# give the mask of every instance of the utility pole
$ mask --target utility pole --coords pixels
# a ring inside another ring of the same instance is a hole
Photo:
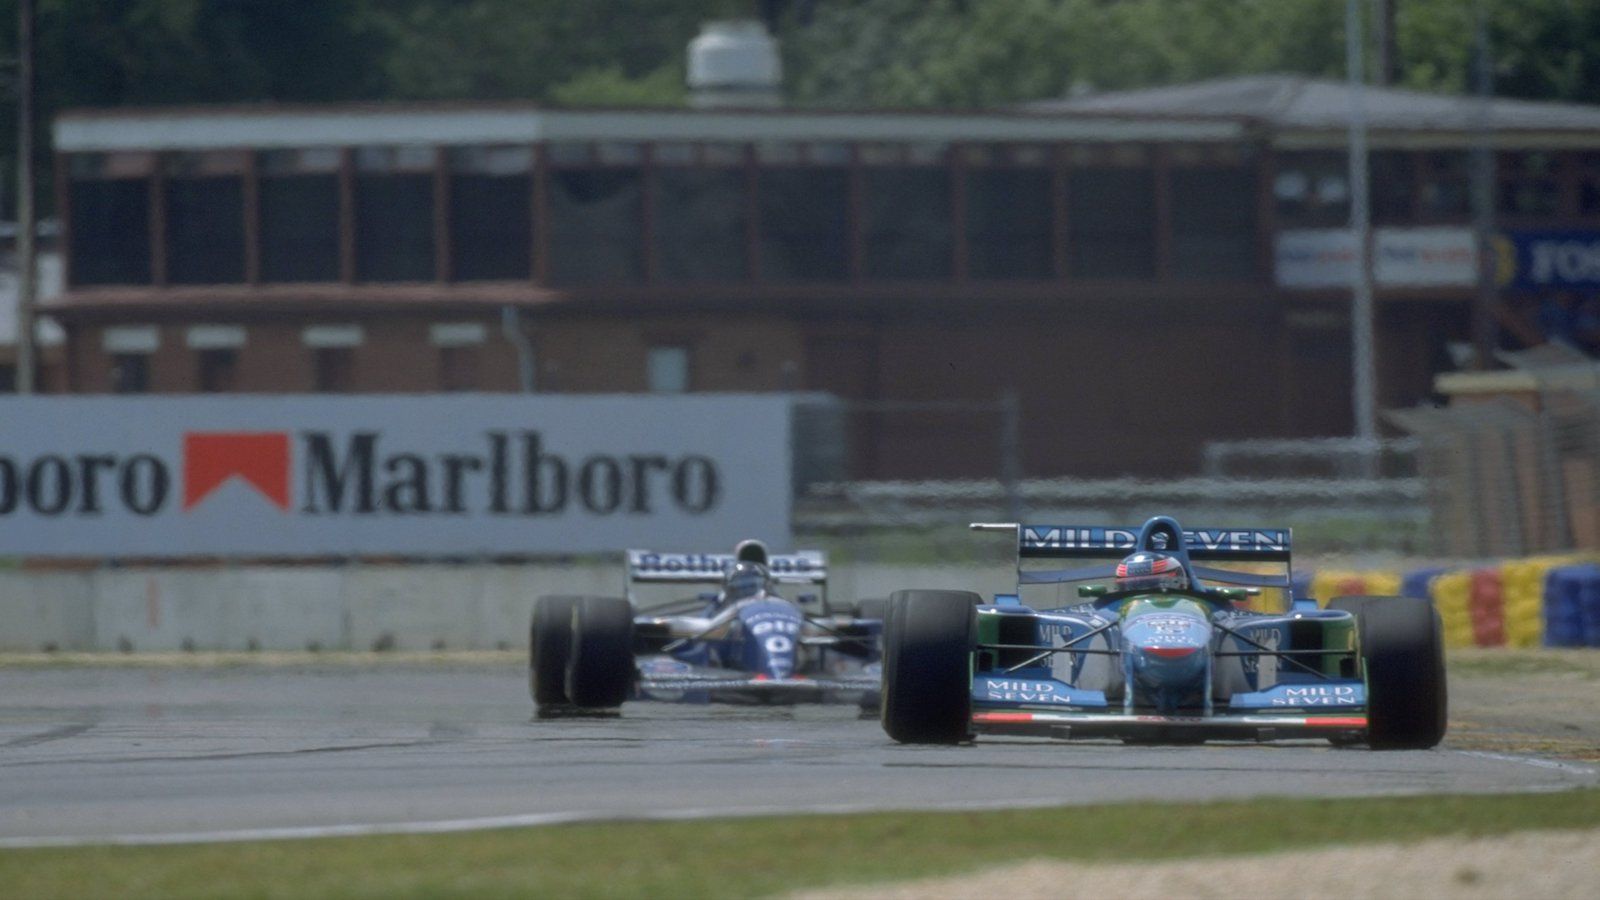
[[[1374,19],[1374,26],[1377,48],[1377,63],[1374,75],[1375,82],[1380,86],[1390,86],[1396,83],[1399,77],[1399,63],[1396,31],[1397,27],[1396,6],[1397,0],[1375,0],[1376,8]]]
[[[1495,171],[1491,109],[1493,82],[1487,20],[1487,0],[1475,0],[1475,138],[1472,153],[1472,202],[1478,261],[1476,287],[1472,309],[1472,331],[1474,347],[1474,369],[1489,369],[1500,339],[1495,313],[1499,300],[1496,285],[1496,264],[1493,246],[1494,228],[1494,189]]]
[[[1365,447],[1365,457],[1370,464],[1375,458],[1377,431],[1373,277],[1368,175],[1367,123],[1364,103],[1365,71],[1360,7],[1363,0],[1346,0],[1347,89],[1349,96],[1349,148],[1350,224],[1355,254],[1352,287],[1351,319],[1353,406],[1356,436]]]
[[[35,227],[33,159],[34,51],[33,44],[34,0],[19,0],[18,45],[18,175],[16,249],[18,269],[18,285],[16,319],[16,365],[15,386],[17,395],[29,395],[35,391],[35,370],[34,311],[36,288]]]

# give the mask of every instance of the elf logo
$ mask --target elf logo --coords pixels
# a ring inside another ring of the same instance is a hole
[[[182,512],[193,511],[230,480],[238,479],[278,510],[312,516],[350,516],[487,513],[494,515],[550,516],[571,511],[599,515],[647,515],[670,509],[693,515],[707,514],[719,505],[723,486],[717,464],[707,456],[646,453],[622,455],[594,454],[575,459],[549,450],[538,430],[481,432],[477,446],[464,452],[422,453],[389,447],[379,430],[335,434],[327,431],[277,432],[187,432],[182,436]],[[152,453],[90,453],[51,453],[20,459],[0,453],[0,516],[23,512],[45,517],[99,515],[120,510],[151,517],[167,509],[173,483],[169,462]]]

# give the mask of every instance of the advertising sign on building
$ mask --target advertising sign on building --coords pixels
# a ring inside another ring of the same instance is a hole
[[[1468,287],[1475,283],[1475,243],[1471,229],[1463,228],[1379,228],[1373,233],[1373,283],[1383,287]],[[1302,229],[1280,232],[1276,242],[1275,278],[1280,287],[1295,289],[1347,288],[1353,284],[1356,270],[1356,246],[1353,233],[1347,229]]]
[[[454,395],[345,398],[298,397],[38,398],[0,400],[0,555],[74,557],[255,557],[527,555],[621,550],[633,545],[694,551],[730,547],[740,538],[759,537],[779,547],[790,542],[790,403],[786,398],[739,395],[678,397]]]
[[[1504,232],[1496,242],[1497,266],[1497,280],[1501,285],[1527,290],[1600,289],[1600,231],[1590,230],[1515,230]]]

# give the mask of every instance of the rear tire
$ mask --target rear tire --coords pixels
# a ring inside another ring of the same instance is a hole
[[[569,702],[566,689],[566,675],[572,642],[572,620],[574,607],[580,598],[572,596],[544,596],[535,601],[530,626],[530,692],[537,707],[544,711],[566,706]]]
[[[897,592],[891,596],[885,629],[881,721],[888,736],[901,743],[952,744],[967,740],[971,733],[971,664],[976,635],[976,607],[982,600],[972,592],[919,590]]]
[[[566,680],[566,695],[573,706],[584,709],[619,707],[628,697],[635,681],[636,669],[633,654],[633,609],[628,600],[619,598],[585,597],[577,601],[573,618],[572,640]]]
[[[1355,613],[1368,697],[1368,746],[1375,750],[1432,748],[1441,742],[1447,728],[1448,699],[1441,625],[1438,613],[1428,600],[1408,597],[1344,597],[1332,599],[1327,608]]]

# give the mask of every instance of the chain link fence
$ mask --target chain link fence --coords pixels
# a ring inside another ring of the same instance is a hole
[[[1449,406],[1388,412],[1388,419],[1418,440],[1418,468],[1426,484],[1430,553],[1458,558],[1515,556],[1576,550],[1600,550],[1600,364],[1558,344],[1501,356],[1511,370],[1485,374],[1446,376],[1439,386],[1452,398]]]

